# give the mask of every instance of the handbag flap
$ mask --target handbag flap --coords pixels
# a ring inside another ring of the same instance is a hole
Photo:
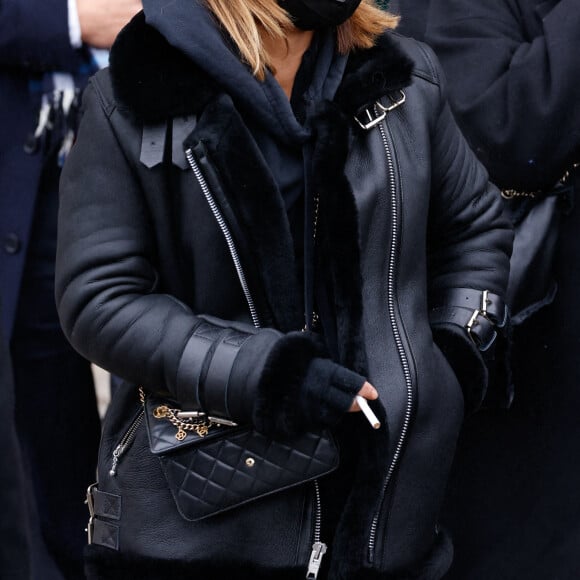
[[[154,409],[163,402],[147,398],[145,411],[146,425],[152,453],[159,457],[166,480],[180,515],[186,520],[197,521],[320,477],[334,471],[339,465],[339,453],[334,439],[329,431],[311,432],[290,438],[274,439],[247,427],[232,427],[218,426],[211,428],[204,437],[190,430],[182,441],[175,438],[177,428],[168,420],[155,419]]]
[[[226,431],[239,430],[241,427],[232,427],[220,425],[212,425],[204,436],[200,435],[194,430],[182,431],[184,438],[177,438],[178,428],[171,423],[167,418],[156,418],[156,410],[161,407],[166,406],[175,406],[175,404],[165,400],[147,396],[145,400],[145,417],[151,452],[156,455],[166,453],[204,441],[210,440],[217,436],[221,436]]]

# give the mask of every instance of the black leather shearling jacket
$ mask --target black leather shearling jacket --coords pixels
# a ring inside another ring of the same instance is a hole
[[[112,54],[111,70],[98,73],[85,93],[82,125],[62,177],[57,274],[57,301],[64,330],[82,355],[151,392],[168,391],[180,402],[267,427],[271,412],[301,391],[296,382],[312,380],[312,365],[326,356],[297,331],[301,325],[291,239],[283,203],[231,99],[139,16],[121,35]],[[360,460],[333,540],[329,578],[440,578],[449,564],[449,554],[435,524],[466,400],[478,402],[485,388],[485,366],[465,324],[478,306],[461,288],[501,295],[505,289],[512,232],[500,213],[500,198],[457,129],[443,94],[438,66],[426,46],[388,33],[375,48],[352,55],[335,100],[322,104],[317,120],[317,139],[313,155],[315,187],[320,196],[317,269],[326,284],[339,351],[326,388],[338,390],[351,371],[364,376],[379,390],[384,428],[374,433],[362,419],[349,417],[351,450]],[[164,526],[162,514],[175,508],[161,490],[163,476],[150,467],[131,468],[132,493],[125,493],[112,547],[121,547],[117,568],[146,545],[150,562],[166,562],[195,564],[197,570],[228,574],[251,562],[253,578],[303,577],[310,550],[310,512],[298,510],[273,522],[266,508],[241,516],[229,534],[221,527],[199,526],[207,546],[195,555],[181,539],[193,530],[191,522]],[[103,436],[98,488],[118,494],[124,466],[120,461],[116,478],[109,475],[112,453],[135,413],[136,391],[126,387],[113,401]],[[139,433],[133,445],[135,455],[147,453],[146,435]],[[156,525],[134,533],[145,512]],[[295,502],[312,495],[306,489],[292,494]],[[235,538],[242,527],[247,535],[242,546]],[[236,335],[235,354],[225,354]]]

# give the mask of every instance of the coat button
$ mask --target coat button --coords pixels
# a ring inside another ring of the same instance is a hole
[[[6,253],[10,255],[17,254],[20,250],[22,245],[20,239],[17,234],[13,233],[9,233],[4,237],[3,242],[3,248]]]

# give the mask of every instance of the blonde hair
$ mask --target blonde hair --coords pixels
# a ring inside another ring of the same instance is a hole
[[[285,41],[287,32],[292,26],[292,22],[286,11],[274,0],[205,0],[207,6],[231,38],[239,50],[242,60],[247,63],[256,77],[262,81],[265,77],[266,70],[270,65],[270,60],[262,40],[264,33],[276,40]],[[343,55],[353,50],[371,48],[375,43],[378,36],[388,29],[395,29],[400,18],[377,7],[374,0],[363,0],[352,16],[337,29],[337,49]]]

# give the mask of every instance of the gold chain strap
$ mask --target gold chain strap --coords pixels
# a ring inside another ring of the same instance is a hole
[[[520,191],[513,189],[502,189],[501,192],[501,196],[506,199],[512,199],[522,197],[534,198],[538,195],[544,193],[540,190],[532,191]],[[566,171],[562,177],[562,178],[557,182],[565,186],[571,174],[571,172],[580,167],[580,163],[574,163],[572,168]]]
[[[313,238],[316,242],[319,215],[320,197],[319,193],[317,193],[314,198],[314,205],[313,228]]]
[[[314,197],[314,204],[313,227],[313,237],[314,243],[316,243],[317,237],[317,232],[319,216],[320,198],[319,192]],[[312,329],[315,329],[317,326],[319,321],[319,317],[317,312],[313,309],[312,316]],[[305,332],[308,330],[308,325],[309,324],[305,323],[302,331]]]
[[[182,441],[187,435],[187,431],[194,432],[200,437],[205,437],[208,433],[210,428],[217,425],[212,421],[204,418],[202,419],[197,418],[181,419],[177,416],[179,409],[173,409],[165,405],[162,405],[155,408],[152,415],[158,420],[167,419],[178,429],[175,437],[178,441]]]
[[[177,429],[175,437],[178,441],[184,440],[188,432],[194,432],[200,437],[205,437],[213,426],[219,426],[219,423],[207,418],[194,418],[182,419],[177,416],[181,409],[172,409],[166,405],[160,405],[155,408],[153,412],[154,418],[158,420],[168,419]],[[142,405],[145,405],[146,395],[142,387],[139,387],[139,399]]]

